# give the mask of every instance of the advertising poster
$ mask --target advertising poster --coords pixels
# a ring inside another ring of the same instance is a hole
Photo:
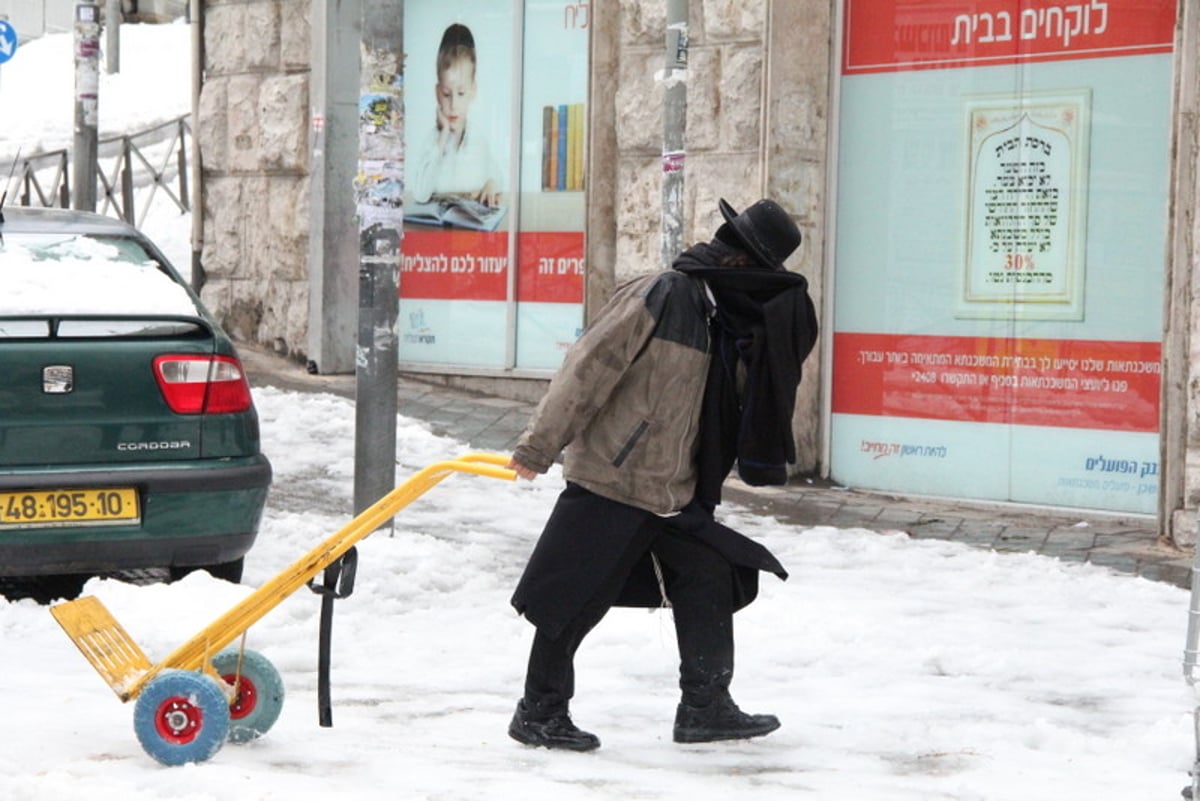
[[[584,155],[590,4],[545,0],[500,3],[493,0],[410,0],[405,4],[406,98],[406,184],[404,194],[404,238],[400,290],[400,356],[402,363],[465,366],[492,369],[555,370],[582,326],[584,227]]]
[[[834,478],[847,484],[909,493],[1153,514],[1158,490],[1161,335],[1176,3],[1159,0],[1094,0],[1090,2],[847,0],[844,5],[832,378],[830,467]]]
[[[526,58],[523,79],[521,186],[517,328],[517,366],[527,368],[557,368],[565,351],[580,334],[583,318],[585,145],[590,3],[566,3],[561,0],[527,0],[524,5]]]
[[[509,234],[513,189],[509,169],[515,101],[512,92],[515,49],[513,4],[473,0],[411,0],[405,3],[405,136],[406,176],[399,315],[400,361],[502,368],[506,365],[508,336]]]

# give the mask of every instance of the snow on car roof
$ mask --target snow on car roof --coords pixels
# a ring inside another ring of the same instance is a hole
[[[73,314],[100,315],[176,315],[197,316],[199,312],[187,289],[165,272],[132,240],[125,241],[67,234],[35,235],[10,234],[4,236],[0,249],[0,315],[50,315]]]

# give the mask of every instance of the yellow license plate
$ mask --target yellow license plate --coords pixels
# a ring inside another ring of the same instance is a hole
[[[99,489],[64,489],[0,493],[0,527],[37,527],[136,522],[141,518],[137,491],[131,488],[103,488]]]

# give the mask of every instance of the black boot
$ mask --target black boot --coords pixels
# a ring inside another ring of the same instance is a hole
[[[553,713],[543,718],[534,717],[523,699],[518,703],[508,731],[512,738],[526,745],[576,751],[589,751],[600,747],[600,742],[597,737],[576,727],[565,710]]]
[[[678,706],[673,735],[676,743],[697,743],[750,738],[765,735],[779,728],[781,722],[773,715],[743,713],[727,694],[720,694],[705,706],[695,706],[682,701]]]

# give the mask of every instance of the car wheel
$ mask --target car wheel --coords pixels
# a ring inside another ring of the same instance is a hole
[[[235,584],[240,583],[243,574],[244,566],[244,558],[240,558],[232,561],[214,565],[207,566],[203,568],[211,575],[216,578],[225,580]]]
[[[186,567],[174,566],[170,568],[170,581],[174,582],[181,579],[195,570],[204,570],[215,578],[221,579],[235,584],[240,583],[244,568],[244,557],[228,562],[204,566],[192,566]]]
[[[73,600],[81,594],[84,585],[92,574],[56,574],[54,575],[19,577],[0,577],[0,596],[10,601],[32,598],[36,603],[45,605],[57,600]]]

